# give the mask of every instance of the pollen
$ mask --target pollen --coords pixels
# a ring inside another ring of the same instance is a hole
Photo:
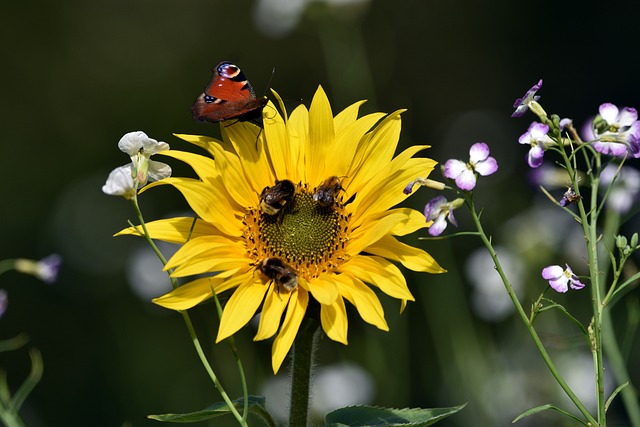
[[[346,214],[341,198],[324,207],[312,199],[315,189],[310,190],[306,184],[298,184],[294,198],[275,215],[268,215],[258,206],[248,209],[244,219],[244,235],[247,245],[248,254],[257,266],[264,259],[270,257],[278,257],[295,270],[298,275],[306,280],[313,279],[323,273],[333,272],[347,257],[345,246],[348,239],[350,214]]]

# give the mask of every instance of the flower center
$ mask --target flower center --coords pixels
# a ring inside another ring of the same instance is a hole
[[[350,215],[345,213],[341,199],[335,200],[325,207],[312,199],[316,189],[310,190],[306,184],[297,186],[295,196],[278,212],[271,215],[264,212],[260,207],[250,208],[244,218],[248,255],[253,258],[255,265],[259,265],[265,258],[276,257],[281,259],[296,272],[298,276],[307,280],[317,277],[322,273],[334,271],[347,256],[344,249],[349,233],[348,222]]]

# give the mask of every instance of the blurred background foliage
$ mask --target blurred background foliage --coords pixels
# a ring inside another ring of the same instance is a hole
[[[369,99],[362,113],[405,109],[401,146],[420,143],[434,146],[425,154],[442,162],[451,157],[466,159],[472,142],[487,141],[501,168],[498,174],[481,180],[477,192],[486,225],[500,246],[524,301],[532,301],[546,286],[538,274],[545,264],[571,262],[578,274],[586,274],[577,226],[547,204],[527,181],[526,149],[516,142],[533,118],[510,119],[512,102],[543,77],[542,103],[548,112],[572,117],[577,125],[596,113],[601,102],[640,107],[640,62],[635,58],[637,5],[627,0],[612,3],[531,1],[335,0],[176,1],[160,0],[35,2],[27,1],[0,3],[2,46],[0,114],[2,146],[0,225],[0,258],[41,257],[57,251],[65,260],[58,283],[49,286],[11,272],[0,283],[9,293],[9,307],[0,323],[0,340],[25,332],[44,357],[45,375],[22,411],[29,426],[152,426],[146,414],[195,410],[219,400],[196,357],[180,315],[153,306],[149,301],[169,287],[141,239],[110,237],[135,216],[128,203],[99,191],[109,172],[129,159],[115,147],[122,134],[139,129],[177,149],[191,149],[171,133],[219,134],[218,126],[194,123],[188,108],[210,79],[210,68],[225,58],[240,64],[259,94],[265,92],[270,81],[291,109],[301,100],[307,105],[318,84],[323,85],[336,112],[359,99]],[[323,339],[317,363],[329,372],[316,380],[325,387],[316,400],[337,396],[345,404],[363,402],[388,406],[451,406],[469,401],[468,407],[440,426],[508,425],[515,415],[528,407],[559,400],[568,410],[519,321],[502,305],[503,291],[493,286],[493,266],[475,252],[479,242],[468,237],[451,240],[417,242],[450,271],[440,276],[406,273],[416,300],[401,317],[396,303],[383,298],[391,333],[384,333],[366,324],[352,311],[348,347]],[[581,396],[592,396],[590,355],[575,329],[553,315],[544,315],[539,325],[563,372]],[[255,330],[248,326],[236,337],[254,395],[266,392],[272,409],[281,410],[287,397],[278,381],[286,381],[286,366],[276,382],[270,369],[270,342],[252,343]],[[192,310],[198,329],[231,396],[242,393],[228,347],[211,343],[218,324],[212,304]],[[160,187],[140,198],[146,219],[155,219],[188,209],[177,191]],[[28,349],[0,354],[0,365],[15,388],[29,372]],[[588,323],[589,291],[554,296]],[[518,425],[567,426],[554,414],[541,414]],[[436,193],[422,188],[408,203],[419,210]],[[612,406],[612,424],[624,425],[625,415],[617,403]],[[615,315],[619,331],[626,329],[625,303]],[[630,360],[638,359],[640,348],[628,340],[626,347]],[[459,210],[460,230],[468,229],[468,217]],[[357,389],[340,395],[342,381]],[[172,162],[176,176],[190,172]],[[637,364],[630,369],[638,385],[640,370]],[[406,240],[416,243],[425,230]]]

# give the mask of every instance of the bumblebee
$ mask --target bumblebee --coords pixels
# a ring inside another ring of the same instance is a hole
[[[288,291],[293,291],[298,285],[298,277],[295,271],[279,258],[275,257],[270,257],[264,259],[259,266],[259,270],[267,277],[286,289]]]
[[[263,212],[268,215],[276,215],[288,203],[293,199],[295,192],[295,184],[289,180],[278,180],[273,187],[265,187],[262,192],[260,205]]]
[[[335,201],[338,193],[344,189],[341,185],[341,181],[339,177],[335,176],[332,176],[328,178],[318,187],[313,195],[313,200],[323,207],[328,206]]]

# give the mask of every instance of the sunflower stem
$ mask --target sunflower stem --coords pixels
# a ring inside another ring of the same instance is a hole
[[[313,363],[314,352],[316,347],[315,343],[319,332],[319,324],[315,319],[305,316],[298,331],[294,344],[291,371],[291,399],[289,421],[289,427],[306,427],[308,420],[308,414],[310,399],[311,370]]]

